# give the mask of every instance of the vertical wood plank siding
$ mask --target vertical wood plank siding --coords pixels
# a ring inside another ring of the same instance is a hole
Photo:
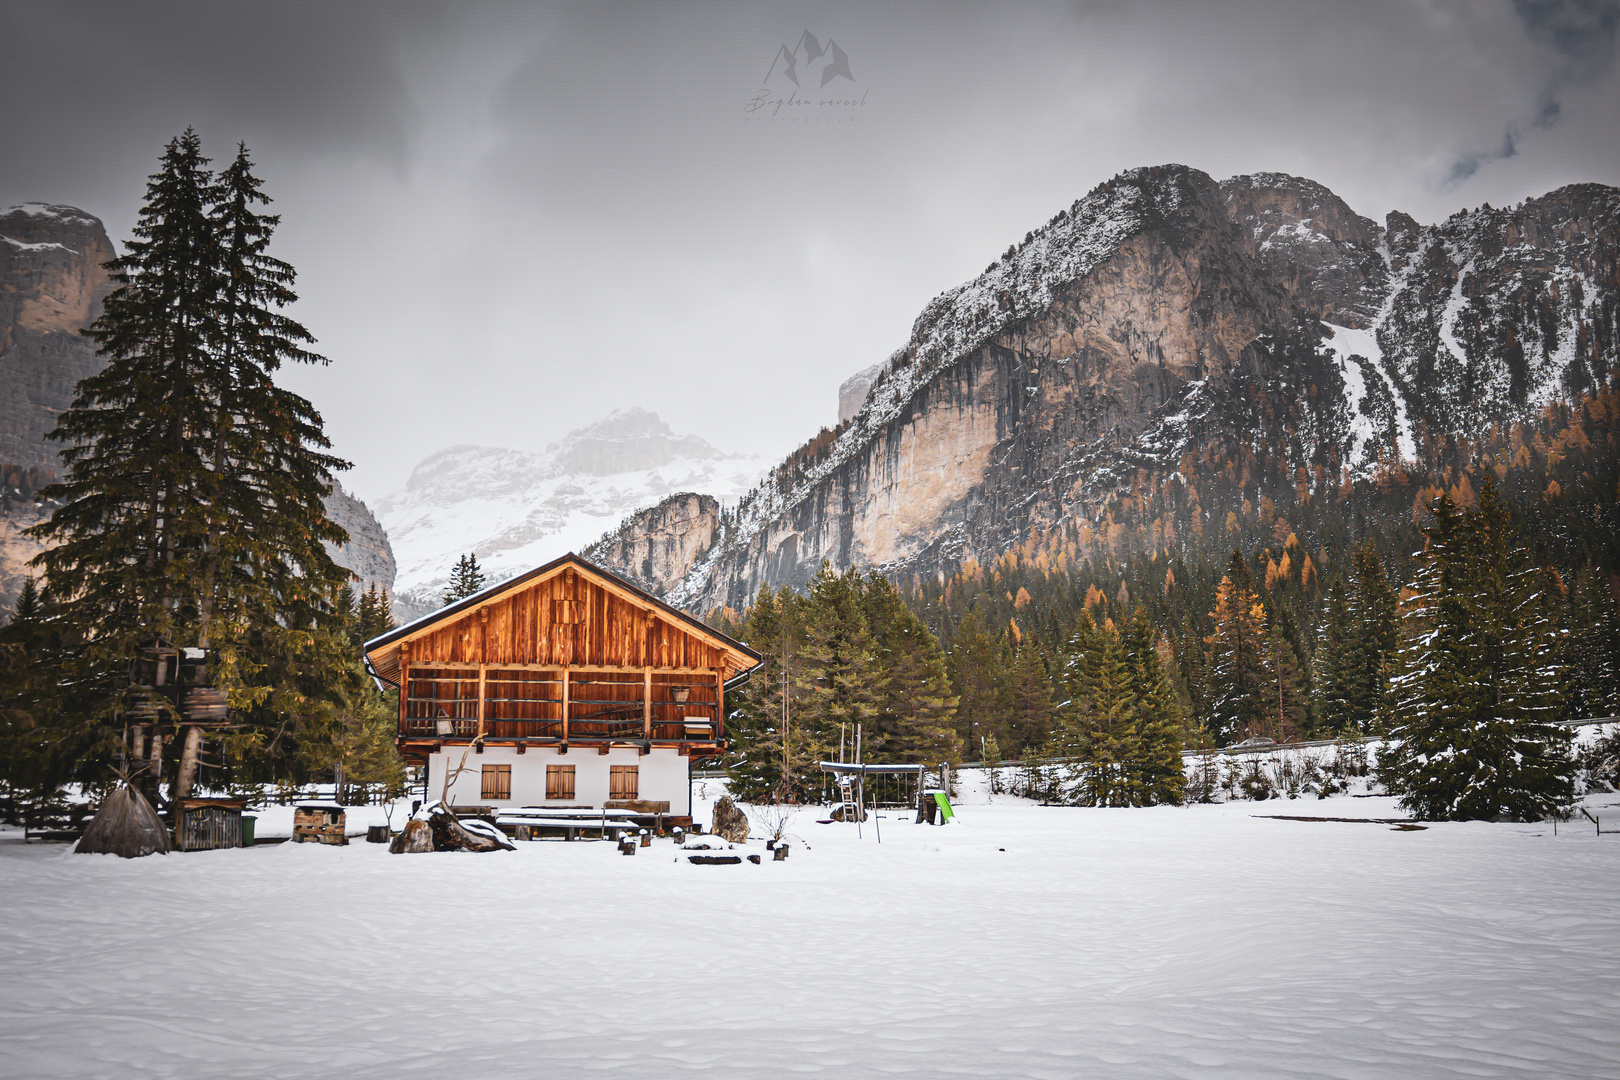
[[[718,668],[724,661],[723,651],[657,617],[648,620],[637,607],[576,574],[571,586],[558,575],[480,609],[489,614],[481,618],[469,615],[411,641],[411,661],[428,665],[433,662],[555,665],[559,667],[602,666],[669,668],[687,667]],[[573,600],[580,617],[574,622],[555,621],[553,600]],[[481,651],[480,638],[488,638]]]
[[[481,733],[496,738],[622,738],[710,742],[724,732],[723,682],[755,658],[746,647],[730,647],[691,626],[675,614],[652,607],[587,572],[570,567],[532,581],[423,630],[397,645],[397,668],[402,688],[399,730],[403,737],[465,739]]]

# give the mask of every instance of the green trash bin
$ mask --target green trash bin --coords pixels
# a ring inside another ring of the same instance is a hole
[[[256,816],[243,814],[241,818],[241,826],[242,846],[255,846],[255,830]]]

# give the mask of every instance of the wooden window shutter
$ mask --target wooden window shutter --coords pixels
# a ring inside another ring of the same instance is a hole
[[[493,800],[507,800],[511,798],[511,765],[483,765],[482,770],[481,798]]]
[[[610,800],[638,800],[638,766],[610,766]]]
[[[546,772],[546,799],[570,801],[575,799],[575,767],[571,765],[548,765]]]

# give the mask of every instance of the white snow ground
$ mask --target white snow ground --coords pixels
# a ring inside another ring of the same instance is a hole
[[[1283,800],[1140,810],[1044,808],[1006,797],[966,797],[957,823],[932,829],[889,814],[866,826],[817,824],[808,809],[789,826],[802,840],[785,863],[702,868],[678,861],[668,839],[627,859],[608,843],[527,843],[511,854],[390,856],[382,845],[281,845],[128,861],[0,836],[0,1061],[6,1077],[383,1078],[892,1076],[897,1077],[1620,1077],[1619,836],[1594,836],[1592,827],[1463,823],[1400,832],[1383,823],[1280,820],[1259,816],[1400,817],[1389,797]],[[1593,800],[1620,823],[1620,796]]]

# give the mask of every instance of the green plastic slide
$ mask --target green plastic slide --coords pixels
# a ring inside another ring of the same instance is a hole
[[[943,792],[934,792],[933,796],[942,814],[942,821],[948,821],[954,817],[954,812],[951,806],[947,795]]]

